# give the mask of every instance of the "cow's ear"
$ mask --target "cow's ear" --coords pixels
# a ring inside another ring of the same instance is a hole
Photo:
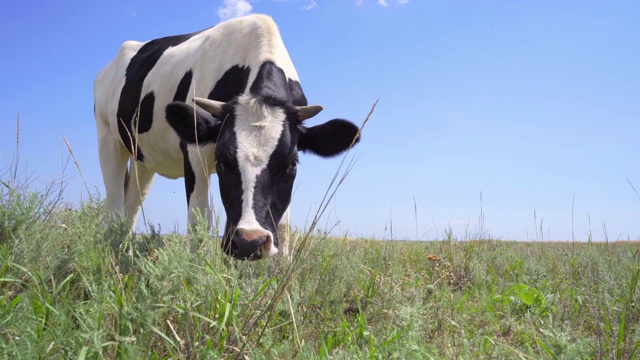
[[[298,145],[298,149],[318,155],[322,157],[329,157],[337,155],[349,148],[360,140],[359,128],[354,124],[348,121],[340,119],[334,119],[323,124],[307,128],[302,125],[298,126],[299,132]]]
[[[182,140],[188,143],[194,144],[196,143],[203,144],[216,142],[221,128],[221,121],[215,118],[210,114],[183,102],[177,101],[169,104],[166,108],[166,118],[168,122]]]

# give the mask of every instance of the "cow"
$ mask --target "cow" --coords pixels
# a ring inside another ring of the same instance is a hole
[[[203,216],[211,229],[212,217],[209,202],[210,175],[217,172],[221,199],[226,213],[225,228],[221,245],[225,253],[237,259],[256,260],[286,251],[289,222],[289,207],[300,151],[326,157],[338,155],[357,143],[360,137],[359,128],[348,120],[334,119],[320,125],[306,127],[305,121],[320,113],[322,106],[308,106],[297,74],[273,19],[265,15],[249,15],[223,22],[213,27],[189,34],[165,37],[145,42],[127,41],[120,47],[116,57],[99,72],[94,83],[95,115],[97,126],[100,164],[106,191],[106,206],[110,213],[118,214],[130,230],[134,230],[136,219],[156,173],[171,179],[184,177],[190,230]]]

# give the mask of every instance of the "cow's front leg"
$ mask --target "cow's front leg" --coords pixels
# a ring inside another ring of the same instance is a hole
[[[210,230],[212,226],[212,215],[209,200],[210,174],[214,168],[213,161],[207,157],[207,154],[213,154],[213,145],[198,146],[191,146],[181,143],[184,157],[184,171],[185,187],[188,206],[188,226],[190,232],[197,224],[199,219],[207,220],[207,230]]]

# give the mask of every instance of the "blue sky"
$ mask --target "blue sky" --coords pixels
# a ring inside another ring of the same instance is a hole
[[[389,238],[392,223],[394,239],[438,239],[449,226],[457,237],[478,231],[482,207],[483,231],[497,238],[523,240],[572,240],[586,240],[590,231],[596,240],[615,239],[640,239],[640,200],[628,182],[640,189],[640,3],[632,1],[428,1],[408,0],[102,1],[6,1],[0,14],[0,42],[4,48],[0,63],[0,168],[4,168],[14,155],[16,114],[21,116],[21,159],[37,187],[60,177],[67,152],[62,136],[69,139],[90,189],[105,194],[98,161],[92,91],[94,75],[114,57],[121,43],[131,39],[144,41],[163,36],[186,33],[212,26],[225,17],[251,12],[271,14],[277,22],[310,103],[323,105],[325,110],[311,122],[315,124],[340,116],[361,124],[376,99],[381,99],[354,152],[357,162],[320,225],[345,234]],[[292,222],[299,227],[310,221],[339,162],[303,155],[292,205]],[[183,181],[157,177],[145,205],[146,220],[162,226],[163,232],[186,229],[186,204]],[[71,163],[65,172],[70,178],[64,199],[76,204],[87,195],[80,177]],[[222,211],[215,175],[212,179],[212,193],[218,211]]]

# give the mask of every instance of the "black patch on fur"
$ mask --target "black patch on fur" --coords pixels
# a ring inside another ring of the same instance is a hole
[[[180,148],[183,154],[184,162],[184,176],[186,195],[187,203],[189,206],[191,196],[194,191],[195,187],[196,179],[194,171],[190,162],[188,154],[187,143],[181,140],[180,143]]]
[[[140,100],[143,84],[145,79],[162,55],[168,48],[176,46],[188,40],[200,32],[196,32],[189,34],[166,37],[149,41],[143,45],[131,59],[127,67],[125,74],[125,82],[120,95],[117,113],[118,131],[125,146],[131,154],[136,146],[136,140],[133,136],[132,125]],[[137,153],[138,160],[142,161],[143,157],[142,153],[138,148]]]
[[[295,165],[291,170],[290,165],[297,163],[298,157],[296,146],[295,137],[297,134],[296,124],[291,122],[287,122],[283,131],[265,169],[257,176],[254,192],[254,209],[257,219],[262,227],[269,230],[273,233],[276,246],[280,245],[277,238],[277,226],[290,203],[293,186],[296,175]]]
[[[250,67],[234,65],[226,71],[220,79],[216,83],[214,87],[208,96],[208,99],[224,102],[228,102],[238,95],[243,93],[246,89],[250,72]]]
[[[230,255],[237,250],[237,245],[233,241],[234,236],[238,236],[236,227],[241,217],[242,209],[242,181],[237,160],[237,139],[234,131],[235,117],[233,113],[229,113],[226,118],[215,149],[216,169],[218,180],[221,201],[224,207],[227,219],[225,226],[224,237],[221,245],[223,250]]]
[[[192,81],[193,73],[190,68],[184,75],[180,81],[177,88],[174,96],[172,101],[180,101],[185,102],[188,96],[190,87]]]
[[[219,184],[221,200],[225,208],[227,216],[227,221],[235,225],[237,224],[241,216],[242,192],[242,183],[237,156],[237,138],[234,130],[235,122],[235,114],[232,112],[227,115],[217,140],[215,151],[216,167],[216,172],[219,178]]]
[[[140,110],[137,123],[137,134],[141,134],[147,132],[151,129],[153,118],[153,113],[155,101],[155,95],[153,91],[151,91],[144,97],[140,104]]]
[[[291,96],[293,106],[307,106],[308,104],[307,100],[302,90],[300,83],[296,80],[288,79],[288,84]]]
[[[270,61],[267,61],[262,64],[254,81],[250,89],[250,94],[260,97],[267,98],[274,98],[290,104],[292,103],[292,98],[288,80],[283,70]]]
[[[194,123],[194,106],[180,101],[175,101],[166,106],[165,114],[167,121],[181,139],[190,144],[206,144],[216,142],[221,128],[221,121],[217,120],[210,114],[196,107],[195,124]]]

